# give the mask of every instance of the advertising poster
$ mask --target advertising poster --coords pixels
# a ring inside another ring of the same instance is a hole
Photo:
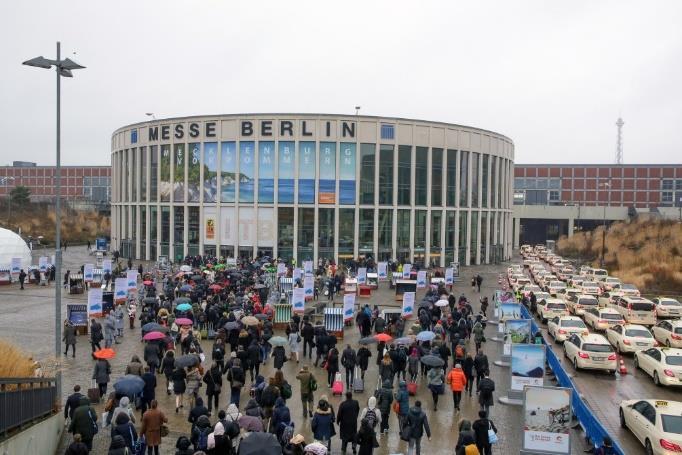
[[[67,304],[67,318],[71,324],[75,327],[87,327],[88,323],[88,306],[80,304]]]
[[[445,285],[452,286],[454,281],[453,268],[446,268],[445,273]]]
[[[408,263],[403,265],[403,279],[410,279],[411,272],[412,268],[412,264],[411,264]]]
[[[318,202],[321,204],[335,204],[336,200],[336,142],[320,142],[319,182],[319,198]]]
[[[116,278],[114,282],[114,300],[118,303],[124,302],[126,300],[128,292],[127,282],[127,278]]]
[[[387,276],[387,262],[379,262],[377,266],[378,276],[378,280],[381,281],[387,281],[388,277]]]
[[[505,321],[509,319],[521,319],[521,308],[520,304],[514,303],[504,303],[500,305],[500,310],[499,321]]]
[[[495,298],[496,302],[501,303],[515,303],[516,299],[512,291],[506,291],[496,290],[495,293]]]
[[[315,187],[316,169],[315,142],[303,141],[299,142],[298,169],[299,167],[298,181],[298,203],[304,203],[311,204],[315,202]]]
[[[107,272],[111,274],[112,270],[112,260],[110,259],[103,259],[102,264],[102,272],[103,274],[107,273]]]
[[[307,260],[305,260],[303,266],[304,264],[304,271],[306,275],[309,274],[313,274],[313,261]]]
[[[103,292],[101,288],[91,288],[88,292],[88,318],[101,318],[103,315],[103,307],[102,300]]]
[[[275,146],[273,141],[260,141],[258,145],[259,147],[259,155],[258,160],[259,164],[258,173],[258,203],[274,203],[274,180]]]
[[[188,148],[189,152],[187,166],[187,198],[188,202],[199,202],[201,195],[201,143],[189,143]]]
[[[571,389],[551,387],[526,387],[524,393],[524,427],[523,450],[557,454],[571,454],[570,439],[571,407]]]
[[[185,165],[186,157],[184,144],[175,144],[174,147],[173,183],[172,182],[173,202],[184,202],[185,184]]]
[[[367,283],[367,269],[364,267],[360,268],[358,268],[357,279],[358,286],[359,285],[366,285]]]
[[[294,281],[299,280],[303,277],[303,271],[298,267],[293,268],[292,277]]]
[[[279,149],[278,164],[278,203],[294,203],[294,180],[295,174],[294,145],[294,141],[280,141],[278,144]]]
[[[221,185],[221,202],[235,202],[237,176],[236,155],[236,149],[235,142],[221,142],[221,173],[220,177]]]
[[[511,390],[523,391],[524,386],[542,386],[545,366],[545,346],[533,344],[513,344],[511,351]]]
[[[39,257],[39,271],[43,273],[47,271],[47,270],[49,259],[47,256],[43,256]]]
[[[215,241],[215,232],[216,222],[215,215],[209,216],[205,216],[205,240],[210,241]]]
[[[239,203],[254,203],[254,183],[255,165],[254,161],[255,157],[255,146],[253,141],[240,141],[239,146],[239,170],[238,177],[239,185]]]
[[[343,309],[344,321],[352,320],[353,319],[355,300],[356,294],[345,294],[343,301]]]
[[[413,314],[414,310],[415,298],[415,292],[404,292],[403,296],[402,317],[406,318],[410,318]]]
[[[92,264],[85,264],[84,267],[83,278],[86,283],[92,282],[94,277],[94,265]]]
[[[504,340],[505,344],[529,344],[532,342],[531,337],[531,320],[527,319],[508,319],[504,321],[505,333]]]
[[[128,271],[127,272],[126,281],[128,290],[136,290],[137,288],[137,282],[138,272],[136,271],[130,270]]]
[[[426,271],[418,271],[417,276],[417,288],[420,289],[426,288],[427,282],[427,275]]]
[[[217,178],[218,175],[217,142],[205,142],[204,145],[203,158],[204,170],[203,193],[203,201],[207,203],[216,202],[217,198],[218,179]]]
[[[11,275],[15,275],[18,277],[22,267],[21,263],[22,259],[20,258],[11,258],[11,264],[10,269]]]
[[[353,205],[355,204],[356,186],[355,178],[356,172],[356,143],[341,143],[340,146],[339,193],[339,200],[340,204],[348,204]]]
[[[160,173],[158,189],[159,191],[159,197],[161,202],[169,202],[171,193],[171,176],[170,172],[171,166],[171,156],[170,145],[165,144],[160,146]]]
[[[282,277],[286,276],[286,266],[285,264],[280,262],[281,263],[277,263],[277,277]]]
[[[292,311],[296,313],[303,313],[305,309],[305,294],[303,288],[294,288],[292,292]]]
[[[311,300],[314,298],[314,277],[311,275],[306,275],[304,279],[303,286],[305,299],[306,301]]]

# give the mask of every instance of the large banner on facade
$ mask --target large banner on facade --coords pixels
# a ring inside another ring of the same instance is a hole
[[[237,172],[237,161],[236,146],[235,142],[229,141],[231,142],[221,142],[221,178],[220,176],[221,186],[220,190],[221,194],[221,202],[234,203],[236,194]]]
[[[571,407],[571,389],[565,388],[527,386],[524,390],[524,428],[523,449],[527,451],[566,455],[571,453],[570,441]]]
[[[356,184],[355,180],[356,172],[356,143],[340,143],[339,178],[339,200],[340,204],[345,204],[354,205],[356,198]]]
[[[320,142],[319,184],[319,195],[318,202],[321,204],[336,204],[336,142]]]
[[[545,345],[531,344],[513,344],[511,351],[511,390],[522,391],[525,386],[542,386],[543,382],[545,362]]]
[[[242,203],[254,203],[255,162],[255,143],[252,141],[240,141],[239,146],[239,202]]]
[[[204,242],[206,244],[215,245],[216,241],[216,237],[217,219],[216,214],[215,207],[205,207],[203,212],[204,218],[203,228]]]
[[[103,307],[102,300],[103,292],[101,288],[91,288],[88,292],[88,318],[101,318],[103,315]]]
[[[252,246],[256,245],[256,215],[254,207],[239,207],[239,214],[238,226],[239,234],[239,246]]]
[[[290,204],[294,202],[294,185],[295,169],[294,146],[294,141],[280,141],[278,144],[278,202]]]
[[[299,157],[298,190],[298,203],[313,204],[315,200],[316,157],[315,156],[315,142],[303,141],[298,143],[299,149]]]
[[[305,292],[303,288],[293,288],[292,295],[292,311],[298,313],[303,313],[305,309]]]
[[[274,221],[274,208],[258,208],[258,247],[274,247],[275,243],[276,229]]]
[[[344,321],[352,320],[353,319],[355,300],[356,294],[344,294],[343,309]]]
[[[415,297],[416,292],[404,292],[403,296],[402,317],[406,319],[412,317],[414,311]]]
[[[423,271],[418,271],[417,276],[417,288],[420,289],[426,288],[427,282],[427,272],[422,270]]]
[[[274,202],[274,184],[275,146],[273,141],[260,141],[258,145],[259,152],[258,163],[259,161],[258,174],[258,203],[268,203],[270,204]]]
[[[237,242],[237,226],[235,212],[235,207],[221,207],[220,212],[221,244],[234,246]]]
[[[379,262],[377,265],[378,276],[378,280],[381,281],[387,281],[388,278],[387,273],[387,262]]]

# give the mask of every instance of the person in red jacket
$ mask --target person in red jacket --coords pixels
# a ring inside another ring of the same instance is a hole
[[[464,373],[461,367],[461,364],[457,363],[453,369],[451,369],[446,378],[446,382],[450,385],[450,388],[452,392],[455,412],[458,412],[460,409],[460,404],[462,392],[465,388],[467,381],[466,375]]]

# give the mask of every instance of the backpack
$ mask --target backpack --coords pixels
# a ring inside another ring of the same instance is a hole
[[[462,345],[457,345],[455,349],[455,354],[456,358],[464,358],[465,355],[464,348]]]
[[[318,385],[316,379],[311,375],[309,382],[309,388],[312,393],[318,389]]]
[[[401,363],[405,364],[407,360],[407,354],[405,350],[405,349],[399,349],[398,352],[398,361],[399,359]]]
[[[368,408],[366,413],[365,418],[368,422],[371,428],[375,428],[377,421],[376,409],[370,409]]]
[[[282,387],[282,397],[286,400],[292,397],[292,388],[290,384],[286,382],[285,382]]]
[[[290,440],[294,437],[294,426],[295,425],[291,424],[289,425],[285,425],[281,435],[280,438],[280,444],[284,445],[288,444]]]
[[[212,431],[210,427],[199,432],[199,436],[197,444],[197,449],[200,450],[207,450],[209,433],[213,432]]]
[[[480,455],[480,453],[477,446],[476,445],[472,443],[464,447],[464,455]]]

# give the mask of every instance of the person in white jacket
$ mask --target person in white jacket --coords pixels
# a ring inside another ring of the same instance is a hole
[[[373,396],[371,396],[368,401],[368,405],[361,412],[359,420],[361,421],[366,418],[369,422],[372,429],[375,429],[381,420],[381,413],[376,407],[377,398]]]

